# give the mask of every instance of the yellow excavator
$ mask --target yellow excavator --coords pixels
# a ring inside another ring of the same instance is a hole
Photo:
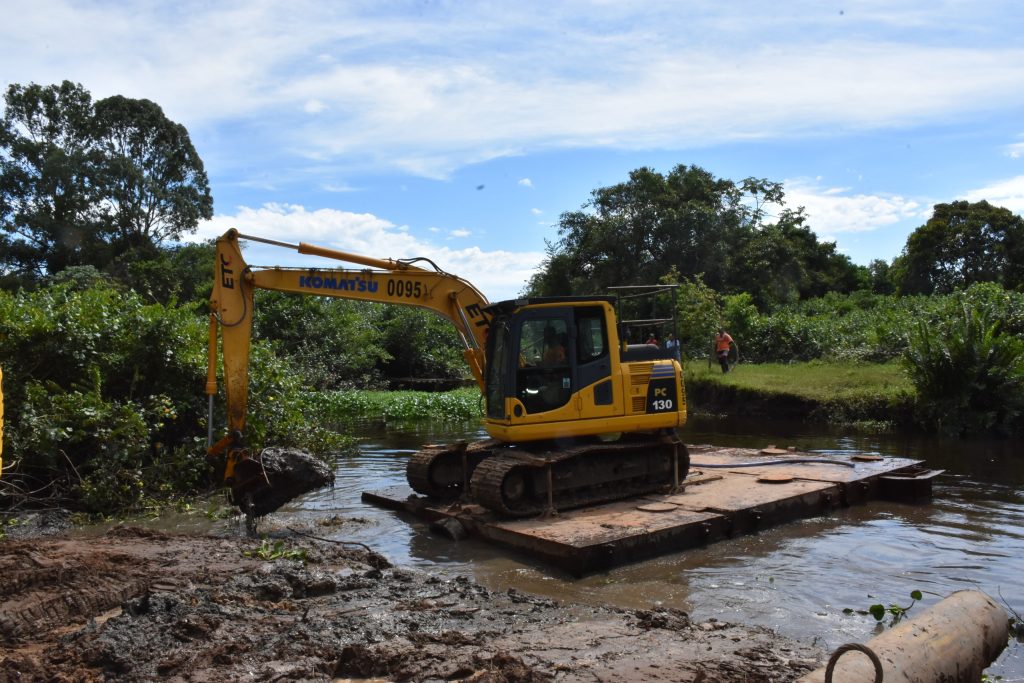
[[[245,442],[249,360],[255,289],[423,307],[439,314],[456,326],[464,346],[464,356],[485,400],[484,426],[491,439],[445,446],[427,446],[411,457],[407,467],[407,481],[416,492],[437,500],[467,499],[504,515],[525,516],[612,500],[679,485],[688,472],[689,455],[674,431],[687,420],[681,367],[671,352],[649,344],[628,345],[617,321],[613,296],[530,298],[491,303],[470,283],[441,269],[428,259],[373,258],[304,243],[292,244],[240,234],[233,228],[217,240],[214,284],[211,302],[207,392],[211,414],[217,387],[217,335],[220,331],[228,433],[207,451],[222,468],[235,502],[267,485],[258,454],[250,452]],[[240,245],[242,238],[362,267],[302,268],[246,265]]]

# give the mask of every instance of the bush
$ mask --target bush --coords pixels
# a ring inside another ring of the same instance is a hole
[[[354,442],[351,438],[319,426],[308,411],[308,387],[304,379],[289,360],[276,357],[268,344],[253,344],[250,360],[249,407],[246,430],[249,447],[256,450],[269,446],[300,447],[322,456],[351,448]]]
[[[34,292],[0,293],[0,361],[3,365],[8,448],[3,485],[13,505],[27,492],[88,511],[106,513],[134,508],[195,493],[207,483],[209,469],[205,456],[206,412],[205,383],[207,320],[188,306],[146,305],[139,296],[100,279],[76,277]],[[277,357],[268,343],[254,343],[250,371],[250,445],[301,446],[320,453],[347,448],[352,439],[309,425],[300,400],[308,385],[293,364]],[[223,413],[215,424],[225,424]]]
[[[994,318],[991,303],[978,305],[978,296],[968,293],[957,298],[957,313],[946,320],[918,322],[913,329],[903,360],[918,392],[918,414],[925,426],[955,435],[993,431],[1010,432],[1017,426],[1024,408],[1024,342],[1002,331],[1003,324]]]
[[[470,372],[462,351],[463,345],[453,324],[432,311],[420,308],[400,306],[387,306],[381,320],[384,347],[389,359],[382,363],[383,374],[390,379],[411,378],[449,379],[469,376]]]
[[[17,482],[28,490],[38,490],[95,512],[138,506],[146,497],[160,493],[161,483],[146,477],[169,452],[191,445],[189,459],[205,464],[202,452],[192,442],[201,425],[204,403],[200,394],[205,364],[205,325],[192,311],[143,303],[137,296],[99,279],[69,278],[65,282],[29,293],[0,293],[0,357],[5,373],[5,398],[10,452],[17,462],[8,482]]]
[[[253,338],[271,343],[279,356],[291,359],[293,369],[301,374],[311,388],[319,390],[381,386],[383,382],[380,366],[390,359],[383,345],[383,331],[380,322],[384,307],[373,303],[345,301],[323,297],[263,291],[257,291],[255,300]]]

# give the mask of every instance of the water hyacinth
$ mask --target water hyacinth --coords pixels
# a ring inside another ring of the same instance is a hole
[[[366,418],[378,418],[390,421],[413,420],[467,421],[479,418],[481,414],[479,390],[470,388],[443,392],[389,391],[373,391],[363,390],[319,392],[308,394],[304,400],[306,409],[324,423],[337,423]]]

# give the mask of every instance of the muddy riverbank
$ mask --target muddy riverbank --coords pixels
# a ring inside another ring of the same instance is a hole
[[[366,546],[314,540],[317,529],[290,531],[261,545],[252,539],[160,533],[122,525],[97,538],[39,536],[0,540],[0,681],[122,681],[323,680],[343,679],[515,681],[791,681],[820,664],[825,652],[781,637],[767,629],[712,620],[693,622],[685,612],[667,608],[623,609],[564,603],[511,590],[490,590],[463,576],[433,576],[426,571],[396,567]]]

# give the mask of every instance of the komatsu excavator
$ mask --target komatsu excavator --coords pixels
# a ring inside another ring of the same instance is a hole
[[[674,431],[687,420],[681,367],[670,352],[651,345],[628,345],[616,320],[613,296],[531,298],[491,303],[470,283],[441,269],[427,259],[378,259],[303,243],[296,245],[244,235],[232,229],[217,240],[215,281],[211,297],[209,361],[206,391],[212,408],[216,388],[217,328],[220,332],[228,433],[208,451],[219,463],[236,502],[266,484],[258,455],[250,452],[245,440],[249,355],[256,289],[423,307],[439,314],[456,326],[464,345],[464,356],[485,400],[484,426],[491,439],[447,446],[427,446],[411,457],[407,467],[407,481],[416,492],[438,500],[468,500],[505,515],[526,516],[617,499],[679,485],[688,472],[689,455]],[[364,267],[301,268],[246,265],[238,240],[252,240]]]

